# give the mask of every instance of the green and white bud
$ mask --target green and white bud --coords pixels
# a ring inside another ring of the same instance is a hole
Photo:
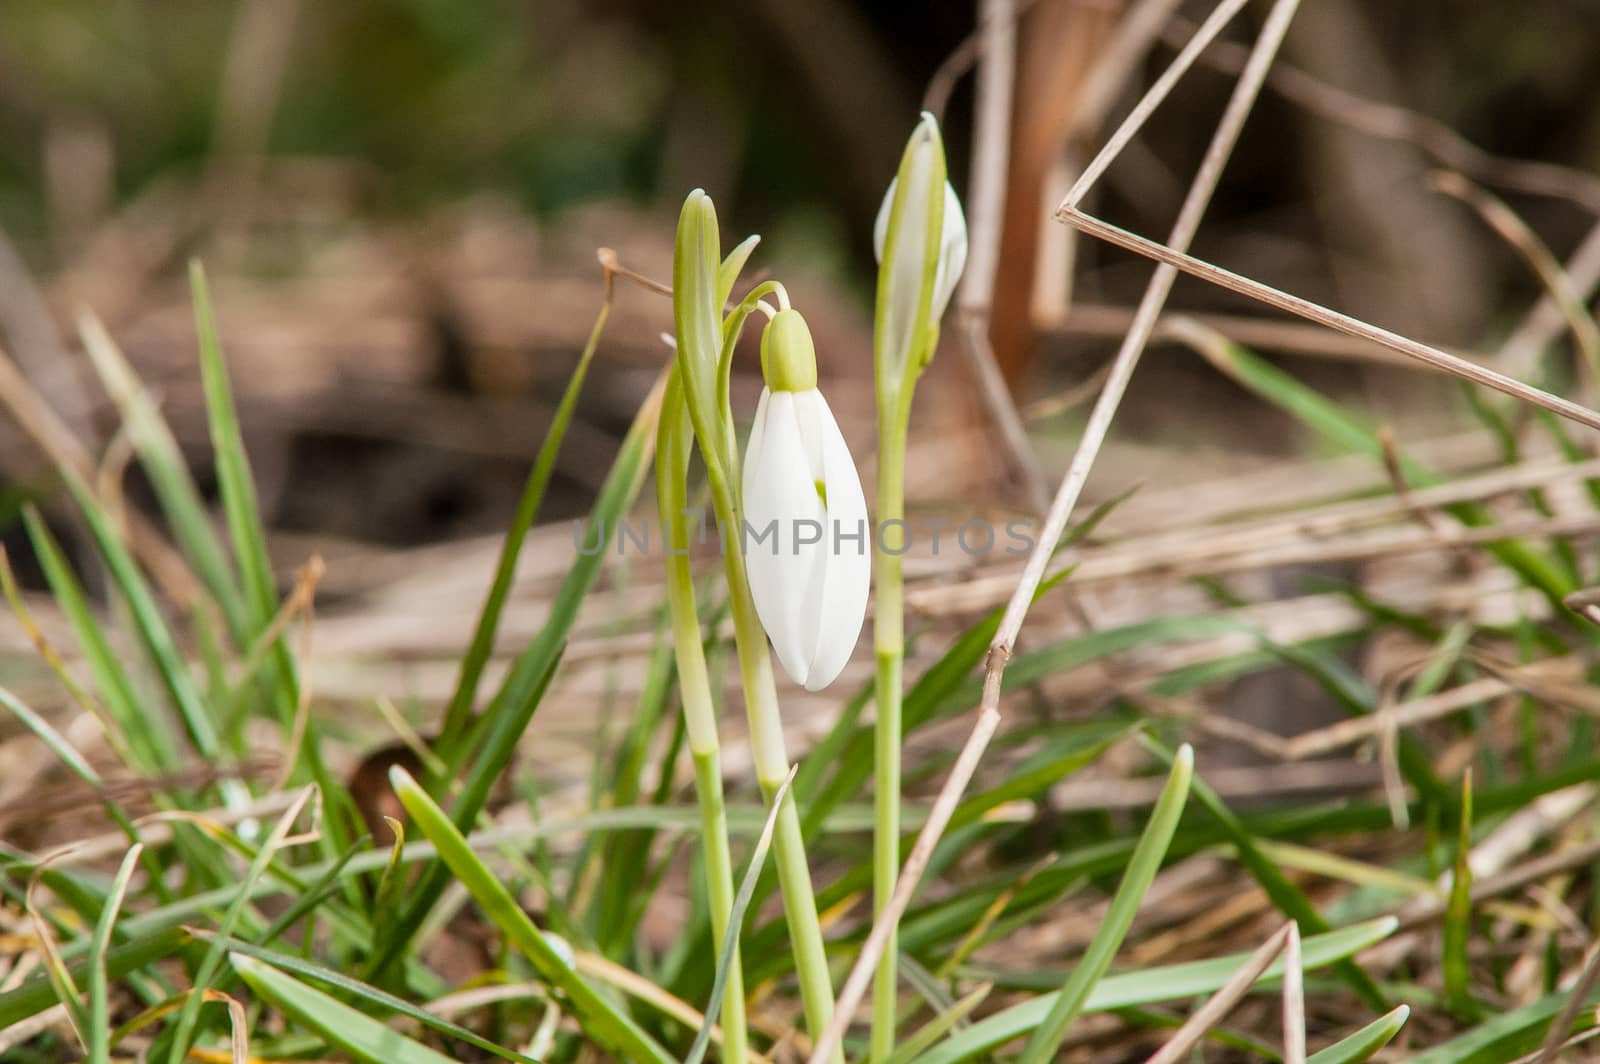
[[[880,266],[877,297],[875,341],[880,387],[896,388],[930,359],[938,325],[965,265],[968,246],[967,229],[960,203],[947,178],[947,165],[936,119],[925,112],[908,142],[896,177],[891,181],[874,225],[874,247]]]

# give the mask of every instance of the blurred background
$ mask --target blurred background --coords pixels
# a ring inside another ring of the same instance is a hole
[[[448,682],[523,479],[603,297],[598,247],[644,276],[669,281],[673,223],[685,193],[705,186],[719,205],[725,243],[762,233],[753,269],[783,278],[817,331],[825,384],[858,455],[871,465],[871,221],[919,108],[942,114],[956,189],[966,194],[971,136],[973,6],[762,0],[749,4],[404,0],[21,0],[0,5],[0,342],[14,366],[0,419],[0,531],[16,552],[19,503],[56,494],[42,440],[116,462],[116,414],[79,352],[78,315],[96,314],[158,396],[203,481],[209,460],[185,267],[192,256],[208,266],[262,500],[285,573],[316,551],[330,564],[319,604],[363,607],[318,631],[329,666],[319,694],[389,689],[426,699]],[[1539,371],[1530,353],[1498,350],[1542,287],[1524,258],[1473,209],[1430,184],[1441,165],[1490,185],[1559,260],[1578,248],[1600,210],[1600,3],[1586,0],[1310,0],[1298,15],[1271,86],[1256,107],[1195,247],[1200,257],[1526,377]],[[1071,233],[1050,216],[1067,183],[1212,5],[1184,2],[1099,115],[1082,112],[1084,78],[1137,5],[1119,0],[1033,0],[1021,16],[1015,111],[992,332],[997,363],[1023,413],[1045,480],[1057,476],[1151,264]],[[1246,475],[1303,453],[1300,430],[1179,347],[1152,347],[1089,490],[1091,502],[1144,484],[1105,529],[1145,531],[1206,508],[1184,490],[1200,476]],[[1358,403],[1409,441],[1449,432],[1466,408],[1460,389],[1361,344],[1274,318],[1242,298],[1184,278],[1171,306],[1210,315],[1329,394]],[[1109,171],[1089,205],[1099,216],[1156,238],[1170,226],[1265,7],[1252,4]],[[624,283],[543,517],[582,515],[662,360],[671,307],[660,295]],[[912,511],[980,505],[1027,515],[1034,502],[1006,465],[949,328],[913,429]],[[563,570],[571,534],[559,526],[538,543],[528,587]],[[736,408],[749,412],[758,388],[752,347],[737,368]],[[533,608],[502,640],[513,647],[539,619]],[[957,619],[989,604],[980,596],[946,608]]]

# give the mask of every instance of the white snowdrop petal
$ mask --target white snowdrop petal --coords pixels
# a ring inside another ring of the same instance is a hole
[[[855,464],[833,415],[819,392],[814,395],[820,429],[819,438],[828,503],[827,562],[821,573],[816,643],[809,665],[805,686],[812,691],[820,690],[835,680],[853,654],[863,625],[870,586],[872,534],[863,490]]]
[[[794,406],[806,455],[807,464],[813,484],[824,483],[823,439],[824,425],[833,421],[833,416],[819,390],[813,389],[807,391],[794,393]]]
[[[786,672],[802,684],[808,675],[813,637],[801,624],[805,598],[819,560],[818,544],[799,545],[796,533],[801,521],[822,521],[822,507],[813,486],[794,408],[794,392],[776,392],[768,400],[759,451],[752,450],[746,458],[744,516],[749,528],[739,530],[753,597],[761,621]],[[754,539],[775,523],[776,538],[769,536],[758,544]]]
[[[743,497],[748,498],[752,487],[756,456],[760,454],[764,437],[771,391],[767,388],[763,387],[747,442],[745,454],[746,458],[741,473],[741,491]]]
[[[961,204],[951,184],[946,181],[944,211],[939,262],[936,277],[932,316],[936,321],[940,318],[951,297],[964,269],[968,248],[967,228]]]
[[[898,176],[892,178],[875,219],[873,236],[875,256],[876,261],[881,265],[883,257],[893,200],[898,181]]]

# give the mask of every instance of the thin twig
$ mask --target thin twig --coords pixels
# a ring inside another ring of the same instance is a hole
[[[1501,347],[1498,359],[1512,375],[1522,377],[1532,374],[1538,356],[1565,325],[1566,315],[1553,294],[1547,290]],[[1596,224],[1588,233],[1563,267],[1580,299],[1586,302],[1600,283],[1600,224]]]
[[[814,1049],[809,1064],[823,1064],[840,1040],[862,998],[888,938],[908,904],[944,828],[999,723],[998,703],[1003,673],[1020,626],[1104,438],[1128,380],[1176,276],[1174,269],[1158,269],[1140,306],[1139,315],[1091,419],[990,648],[976,724],[945,783],[905,865],[890,901],[879,915],[845,983],[831,1021]],[[1251,63],[1234,90],[1169,239],[1177,246],[1188,247],[1224,165],[1298,4],[1298,0],[1277,0],[1257,41]],[[1244,0],[1223,0],[1207,23],[1213,35],[1242,7]],[[1157,83],[1177,80],[1171,69]]]
[[[1600,977],[1600,943],[1593,943],[1590,948],[1582,972],[1569,992],[1569,997],[1549,1028],[1537,1059],[1537,1064],[1553,1061],[1572,1029],[1574,1022]]]
[[[808,1059],[808,1064],[823,1064],[840,1041],[853,1014],[869,986],[872,976],[889,936],[907,907],[941,837],[999,722],[998,710],[980,706],[977,723],[953,766],[903,867],[890,900],[876,920],[844,985],[837,1002],[833,1018]]]
[[[1410,143],[1444,165],[1501,188],[1569,200],[1600,215],[1600,178],[1582,169],[1489,154],[1434,117],[1388,103],[1367,98],[1333,85],[1291,64],[1280,64],[1269,74],[1268,88],[1310,112],[1376,138]],[[1209,47],[1203,61],[1211,68],[1235,74],[1243,68],[1246,49],[1232,42],[1218,41]],[[1175,44],[1192,24],[1179,17],[1166,30],[1169,42]]]
[[[1585,306],[1577,284],[1568,276],[1559,260],[1525,222],[1504,201],[1473,184],[1460,173],[1444,171],[1433,174],[1430,182],[1433,188],[1468,205],[1518,253],[1536,274],[1572,332],[1590,377],[1590,389],[1600,389],[1600,328]]]
[[[1423,343],[1366,322],[1228,270],[1110,224],[1083,212],[1071,197],[1057,209],[1058,219],[1125,249],[1173,267],[1198,278],[1343,333],[1390,348],[1435,369],[1467,381],[1490,388],[1590,428],[1600,429],[1600,413]]]
[[[1306,1064],[1306,1026],[1301,939],[1297,922],[1291,921],[1287,929],[1287,936],[1284,948],[1283,1003],[1283,1039],[1284,1045],[1283,1064]]]
[[[1178,273],[1170,264],[1162,264],[1153,275],[1054,500],[1035,550],[1030,554],[1022,578],[1011,597],[990,648],[990,671],[1008,660],[1026,612],[1102,446],[1122,398]],[[1169,237],[1170,247],[1185,249],[1191,244],[1221,173],[1299,1],[1278,0],[1252,53],[1252,62],[1236,86]],[[1191,43],[1156,82],[1075,185],[1068,202],[1076,202],[1170,90],[1177,76],[1242,6],[1242,0],[1223,0]]]
[[[1229,1013],[1285,948],[1295,927],[1292,920],[1255,950],[1250,957],[1220,989],[1178,1029],[1160,1049],[1148,1059],[1147,1064],[1174,1064],[1183,1059],[1198,1042]],[[1286,995],[1288,991],[1287,967],[1284,986]]]
[[[1139,131],[1202,50],[1213,40],[1237,8],[1226,0],[1201,27],[1082,174],[1058,208],[1057,217],[1064,222],[1114,244],[1266,304],[1345,333],[1380,344],[1454,376],[1492,388],[1592,428],[1600,429],[1600,413],[1432,347],[1199,259],[1187,253],[1188,243],[1170,240],[1164,245],[1105,222],[1083,211],[1079,205],[1116,156]],[[1241,76],[1241,85],[1259,56],[1259,50],[1253,50]],[[1149,327],[1136,316],[1134,327],[1148,335]]]

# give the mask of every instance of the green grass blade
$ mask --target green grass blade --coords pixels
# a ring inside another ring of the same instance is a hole
[[[611,303],[608,283],[607,294],[549,426],[523,490],[511,526],[502,545],[493,580],[480,614],[440,731],[440,748],[448,750],[464,737],[477,697],[482,675],[492,652],[494,639],[526,536],[539,513],[556,461],[610,311]]]
[[[591,1037],[626,1060],[650,1064],[673,1064],[672,1057],[629,1018],[590,986],[523,911],[515,899],[475,853],[450,818],[405,771],[397,766],[389,774],[396,794],[421,833],[434,843],[443,861],[470,892],[488,918],[533,965],[542,978],[565,993],[579,1022]]]
[[[86,351],[109,396],[117,406],[122,423],[162,509],[184,553],[226,618],[230,632],[237,641],[245,638],[247,612],[232,566],[216,533],[173,434],[130,364],[97,317],[85,311],[79,318],[79,331]]]
[[[1147,968],[1105,976],[1089,995],[1082,1011],[1093,1013],[1146,1005],[1163,1001],[1186,1000],[1216,992],[1249,958],[1249,954],[1239,953],[1207,960]],[[1038,996],[973,1024],[917,1059],[916,1064],[954,1064],[971,1059],[1036,1030],[1051,1011],[1058,995],[1054,993]],[[1302,945],[1302,965],[1306,971],[1318,969],[1351,956],[1387,938],[1397,926],[1394,918],[1383,918],[1305,939]],[[1282,978],[1282,958],[1265,970],[1258,985]]]
[[[1239,819],[1198,774],[1193,781],[1193,791],[1200,802],[1217,822],[1235,848],[1240,861],[1285,917],[1297,921],[1305,934],[1312,935],[1328,932],[1332,928],[1307,896],[1284,875],[1277,863],[1262,852]],[[1379,1009],[1388,1009],[1387,1001],[1369,975],[1352,961],[1340,961],[1336,967],[1338,972],[1362,998]],[[1149,745],[1165,760],[1171,761],[1171,756],[1158,744],[1152,741]]]
[[[181,1064],[188,1052],[205,998],[205,992],[221,967],[224,957],[224,943],[232,934],[251,899],[253,887],[267,869],[280,847],[284,845],[295,822],[315,791],[307,786],[283,813],[253,859],[219,927],[218,937],[214,939],[194,977],[192,989],[179,1015],[169,1051],[169,1064]]]
[[[38,738],[76,775],[91,786],[98,788],[101,783],[101,776],[82,756],[58,730],[4,687],[0,687],[0,706],[15,715]]]
[[[1186,744],[1178,750],[1171,771],[1105,917],[1087,949],[1026,1046],[1020,1059],[1021,1064],[1040,1064],[1054,1057],[1072,1022],[1081,1013],[1091,992],[1105,973],[1128,930],[1149,885],[1159,869],[1185,806],[1193,770],[1193,749]]]
[[[203,384],[219,490],[246,601],[250,607],[253,637],[266,627],[278,608],[276,588],[265,540],[254,483],[244,445],[205,273],[198,260],[190,262],[190,275]]]
[[[298,894],[291,905],[275,918],[259,937],[261,943],[275,941],[290,927],[321,904],[329,894],[340,888],[339,877],[352,858],[368,844],[369,836],[347,847],[339,856],[327,863],[315,880],[309,883]]]
[[[381,875],[373,904],[374,938],[379,941],[386,937],[394,920],[401,909],[401,904],[407,879],[402,861],[405,842],[404,823],[385,815],[384,820],[388,824],[393,836],[389,859]]]
[[[582,602],[597,577],[606,552],[619,523],[635,501],[648,468],[665,379],[664,375],[642,406],[607,477],[593,509],[591,526],[598,529],[599,549],[581,551],[556,594],[545,623],[528,648],[515,661],[497,694],[473,730],[484,734],[481,743],[462,743],[450,763],[451,774],[466,773],[461,792],[451,810],[456,827],[466,831],[475,823],[497,779],[506,768],[550,681]],[[389,940],[380,944],[370,970],[374,977],[404,950],[449,880],[436,864],[419,878],[410,903]]]
[[[1227,342],[1218,350],[1204,352],[1213,364],[1240,384],[1290,413],[1339,449],[1382,459],[1382,447],[1374,430],[1338,405],[1240,345]],[[1558,610],[1561,596],[1574,589],[1558,562],[1517,539],[1486,545],[1486,550],[1552,599]],[[1412,485],[1420,487],[1442,483],[1442,477],[1420,463],[1401,456],[1401,470]],[[1445,509],[1468,525],[1483,526],[1492,523],[1492,516],[1478,503],[1460,503]]]
[[[128,607],[143,644],[197,752],[209,760],[220,760],[222,751],[216,725],[200,695],[158,603],[126,544],[119,538],[108,515],[84,483],[71,470],[63,469],[61,474],[87,524],[91,536],[123,601]],[[234,787],[235,797],[243,799],[242,788]]]
[[[65,555],[36,509],[30,506],[23,509],[23,518],[34,552],[53,595],[72,626],[82,652],[95,679],[100,698],[125,739],[131,754],[137,759],[136,768],[151,775],[176,770],[180,757],[168,731],[161,726],[159,716],[146,711],[120,656],[113,649]]]
[[[1305,1064],[1360,1064],[1368,1060],[1391,1041],[1404,1026],[1410,1016],[1410,1006],[1400,1005],[1388,1013],[1331,1046],[1308,1056]]]
[[[88,984],[89,1009],[88,1036],[88,1064],[109,1064],[111,1043],[108,972],[106,958],[111,942],[112,932],[133,872],[144,848],[136,842],[128,851],[115,878],[104,909],[95,926],[90,946]]]
[[[1552,1022],[1569,1000],[1570,994],[1564,990],[1541,997],[1531,1004],[1495,1016],[1451,1040],[1410,1057],[1407,1064],[1502,1064],[1539,1049]],[[1585,1005],[1592,1007],[1600,1000],[1600,995],[1592,991]],[[1594,1026],[1593,1013],[1583,1017],[1583,1029]]]
[[[173,927],[142,935],[121,946],[113,947],[102,959],[108,980],[113,981],[178,953],[191,943],[190,937],[181,929]],[[0,994],[0,1030],[24,1021],[57,1003],[57,991],[46,974],[41,973],[29,978],[19,986]],[[85,956],[67,966],[72,974],[87,978],[91,960]]]
[[[1461,1020],[1471,1022],[1478,1017],[1479,1011],[1471,992],[1471,965],[1468,955],[1471,932],[1471,896],[1472,871],[1470,866],[1472,815],[1472,785],[1470,768],[1463,777],[1459,831],[1451,889],[1447,901],[1442,931],[1442,973],[1446,999],[1449,1008]]]
[[[237,951],[228,954],[228,961],[255,993],[296,1022],[314,1031],[329,1043],[369,1064],[451,1064],[451,1059],[319,991],[309,987],[270,965]]]
[[[530,1064],[530,1058],[496,1044],[468,1029],[434,1014],[404,999],[329,968],[293,955],[236,940],[226,941],[230,958],[241,955],[266,963],[283,972],[311,979],[337,989],[351,998],[406,1017],[448,1036],[462,1041],[516,1064]],[[197,937],[203,940],[219,941],[220,937],[211,932],[196,932]]]
[[[712,1030],[717,1021],[729,975],[734,968],[739,946],[740,932],[768,853],[782,804],[794,778],[794,771],[774,793],[769,803],[769,811],[730,910],[727,936],[720,954],[703,1024],[682,1064],[700,1064],[708,1048]]]
[[[900,1043],[885,1064],[908,1064],[946,1035],[959,1023],[966,1019],[987,997],[992,989],[992,984],[984,983],[936,1015],[926,1024]]]

